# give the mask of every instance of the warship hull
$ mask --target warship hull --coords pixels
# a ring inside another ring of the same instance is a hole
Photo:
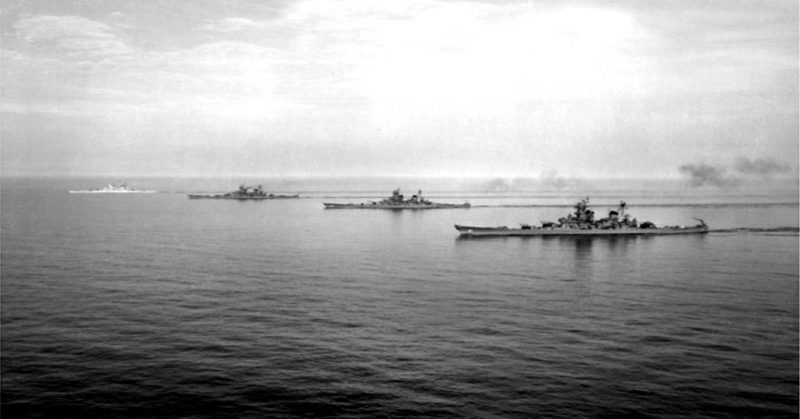
[[[708,232],[708,226],[680,227],[648,228],[647,229],[635,228],[605,229],[588,229],[549,227],[515,228],[501,227],[482,227],[455,225],[455,227],[462,237],[487,237],[510,236],[584,236],[595,237],[599,236],[606,237],[629,236],[673,235],[686,234],[700,234]]]
[[[418,205],[412,204],[401,204],[397,205],[377,203],[357,204],[323,203],[326,210],[327,209],[375,209],[398,210],[415,210],[438,209],[469,208],[471,204],[439,204],[435,203],[431,204],[422,204]]]
[[[216,199],[239,200],[261,200],[284,199],[295,199],[299,198],[299,194],[293,195],[278,195],[256,196],[242,196],[215,194],[189,194],[188,197],[190,199]]]
[[[153,190],[92,190],[69,190],[68,193],[73,194],[150,194],[157,192]]]

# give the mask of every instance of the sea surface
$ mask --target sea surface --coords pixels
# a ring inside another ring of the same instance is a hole
[[[519,190],[507,183],[400,182],[394,179],[266,179],[263,188],[274,193],[301,193],[301,199],[252,202],[187,199],[186,192],[222,192],[238,188],[239,179],[140,179],[128,184],[154,194],[71,194],[66,191],[104,187],[115,179],[4,179],[1,191],[1,394],[3,417],[351,417],[466,417],[499,418],[652,417],[657,418],[798,417],[798,197],[796,188],[722,190],[674,185],[558,184],[544,190]],[[714,231],[703,235],[617,238],[505,238],[459,239],[452,224],[510,225],[558,219],[586,194],[599,215],[625,200],[636,219],[663,225],[692,225],[703,218]],[[359,202],[382,199],[399,185],[408,196],[420,187],[433,202],[472,202],[473,208],[423,211],[324,210],[322,202]]]

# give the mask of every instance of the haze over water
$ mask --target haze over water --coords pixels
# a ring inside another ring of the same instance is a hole
[[[188,200],[185,193],[235,190],[241,179],[133,179],[131,186],[163,193],[120,195],[68,195],[67,190],[101,187],[117,179],[2,179],[2,412],[10,417],[227,417],[324,416],[355,417],[623,417],[798,417],[798,202],[795,182],[770,189],[686,189],[673,183],[636,187],[597,183],[531,190],[490,179],[469,183],[377,178],[338,183],[335,179],[256,179],[270,192],[301,192],[301,199],[258,202]],[[694,224],[692,217],[704,218],[714,231],[704,235],[620,238],[534,238],[458,239],[452,224],[502,225],[553,220],[571,211],[570,205],[588,193],[599,215],[625,199],[636,218],[671,225]],[[472,202],[471,209],[420,211],[323,210],[322,202],[360,202],[380,199],[400,185],[408,195],[420,188],[436,202]]]

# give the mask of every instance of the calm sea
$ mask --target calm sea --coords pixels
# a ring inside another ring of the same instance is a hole
[[[237,179],[137,180],[132,186],[161,193],[116,195],[69,194],[66,190],[102,187],[112,179],[2,179],[2,237],[2,412],[5,417],[279,417],[289,416],[384,417],[798,417],[798,198],[795,190],[717,191],[611,185],[526,192],[507,187],[487,189],[456,184],[397,184],[390,180],[272,180],[263,182],[269,191],[301,193],[302,199],[253,202],[187,199],[185,193],[235,190]],[[556,219],[589,192],[595,210],[602,214],[623,198],[636,218],[669,225],[694,224],[693,217],[703,218],[716,231],[703,235],[626,238],[522,238],[458,239],[452,224],[505,225]],[[322,202],[358,202],[381,199],[397,186],[423,188],[431,201],[472,202],[471,209],[416,211],[323,210]]]

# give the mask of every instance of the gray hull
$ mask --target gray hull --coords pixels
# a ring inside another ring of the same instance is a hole
[[[349,204],[323,203],[326,209],[377,209],[400,210],[413,210],[436,209],[465,208],[469,208],[470,204],[467,203],[463,204],[441,204],[419,205],[391,205],[375,203]]]
[[[680,235],[681,234],[699,234],[708,232],[708,226],[655,228],[647,229],[630,228],[614,229],[591,229],[549,228],[536,227],[527,229],[519,228],[497,227],[479,227],[455,225],[455,227],[459,232],[462,237],[487,237],[510,236],[601,236],[609,237],[620,236]]]
[[[233,196],[214,194],[189,194],[188,197],[190,199],[216,199],[239,200],[260,200],[283,199],[294,199],[299,198],[299,194],[293,195],[279,195],[257,196]]]

